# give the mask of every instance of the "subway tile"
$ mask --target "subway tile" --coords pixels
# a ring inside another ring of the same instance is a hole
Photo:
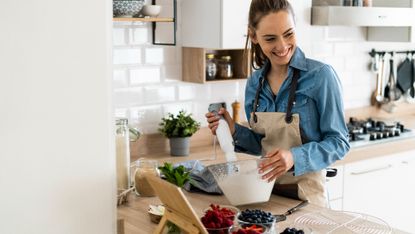
[[[146,104],[153,103],[159,103],[164,102],[175,101],[175,87],[171,86],[171,87],[149,86],[151,87],[144,87],[145,102]]]
[[[172,103],[163,105],[163,116],[167,116],[170,113],[176,115],[180,112],[179,111],[183,110],[188,114],[192,114],[192,116],[194,112],[193,109],[193,103],[191,102],[174,102],[176,103]]]
[[[140,67],[142,68],[135,69],[131,69],[130,72],[130,84],[132,85],[136,85],[150,83],[155,83],[160,82],[160,68],[158,67]]]
[[[136,124],[143,125],[151,123],[156,123],[160,122],[162,117],[163,117],[162,107],[159,105],[151,105],[147,106],[132,107],[129,111],[130,113],[131,124]]]
[[[354,42],[361,41],[365,41],[367,37],[367,32],[365,28],[363,27],[357,27],[337,26],[331,26],[329,27],[325,27],[326,31],[326,40],[329,41],[356,41]]]
[[[354,47],[354,43],[346,42],[336,42],[338,43],[334,43],[334,51],[333,55],[336,56],[349,56],[356,57],[356,51]]]
[[[113,28],[113,43],[115,46],[124,45],[126,44],[126,40],[125,35],[126,37],[126,30],[123,28]]]
[[[117,65],[122,64],[140,64],[141,62],[141,50],[139,49],[128,49],[122,48],[124,49],[114,49],[113,52],[113,63]]]
[[[145,51],[145,63],[148,64],[160,64],[164,63],[164,59],[163,48],[161,47],[152,47],[150,48],[146,48]]]
[[[133,45],[142,44],[151,43],[151,39],[149,33],[149,29],[146,27],[141,27],[139,28],[130,28],[129,31],[129,43]]]
[[[181,81],[182,79],[182,69],[181,64],[176,64],[178,65],[165,65],[161,67],[161,75],[164,81]]]
[[[126,87],[128,86],[127,77],[127,73],[125,69],[122,70],[120,69],[113,71],[113,88],[121,88]]]
[[[183,100],[202,100],[206,98],[209,94],[209,92],[210,90],[206,88],[203,84],[183,84],[178,86],[178,99],[182,101]]]
[[[122,89],[116,89],[114,93],[114,104],[116,107],[134,105],[142,104],[144,99],[144,93],[142,88],[138,87],[134,88]]]
[[[324,56],[328,57],[333,55],[333,43],[321,42],[316,42],[311,45],[311,51],[313,56]]]
[[[237,94],[239,90],[238,89],[238,85],[233,82],[219,82],[215,83],[209,83],[211,91],[210,97],[209,98],[208,96],[209,100],[217,101],[221,101],[231,98],[229,99],[234,99],[238,97]]]
[[[344,70],[345,61],[344,57],[333,57],[335,56],[326,58],[325,62],[333,67],[336,72]]]

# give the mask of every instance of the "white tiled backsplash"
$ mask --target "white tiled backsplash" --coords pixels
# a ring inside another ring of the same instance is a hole
[[[243,104],[245,81],[240,81],[200,84],[181,82],[181,42],[180,19],[178,17],[177,46],[156,46],[151,44],[151,24],[141,23],[114,23],[113,30],[114,78],[115,117],[127,117],[132,125],[139,128],[144,133],[156,133],[161,118],[169,113],[177,113],[182,108],[191,114],[206,127],[204,115],[207,111],[208,104],[214,102],[225,101],[231,113],[230,104],[236,100]],[[370,105],[371,94],[375,86],[375,75],[369,71],[370,59],[368,52],[373,48],[380,50],[398,50],[415,49],[414,43],[388,43],[366,41],[366,28],[352,27],[330,27],[312,26],[306,23],[297,28],[298,43],[309,58],[317,59],[332,65],[342,81],[345,107],[346,109]],[[307,21],[309,14],[304,11],[304,17],[297,13],[297,22]],[[246,120],[243,108],[240,113],[241,119]],[[180,8],[177,13],[180,17]]]

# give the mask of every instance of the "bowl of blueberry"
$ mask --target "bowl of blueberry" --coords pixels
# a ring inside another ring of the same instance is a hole
[[[237,221],[240,226],[242,227],[248,225],[253,225],[253,224],[266,227],[267,231],[273,233],[276,228],[276,226],[275,217],[269,212],[264,211],[259,209],[247,209],[243,211],[237,216]]]
[[[282,234],[311,234],[313,233],[310,228],[304,227],[289,227],[285,228],[282,232],[279,233]]]

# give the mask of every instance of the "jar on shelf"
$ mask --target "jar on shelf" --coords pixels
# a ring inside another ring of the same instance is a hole
[[[118,190],[125,190],[129,189],[131,184],[130,167],[130,149],[129,145],[130,141],[129,136],[128,119],[124,118],[116,119],[116,164],[117,186]]]
[[[150,175],[159,176],[158,163],[158,161],[154,160],[142,159],[140,159],[136,161],[135,166],[136,168],[134,177],[134,181],[135,191],[137,195],[145,197],[149,197],[156,196],[155,192],[145,177],[146,175]]]
[[[215,55],[211,53],[207,53],[209,54],[206,54],[206,80],[214,80],[216,76],[217,72],[217,67],[215,59]]]
[[[226,56],[222,56],[219,65],[219,76],[222,78],[232,78],[233,76],[233,66],[231,62],[231,56],[227,55]]]

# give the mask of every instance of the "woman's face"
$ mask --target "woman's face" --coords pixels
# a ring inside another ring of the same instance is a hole
[[[271,62],[272,66],[283,66],[288,64],[295,50],[296,46],[296,38],[294,28],[295,26],[293,18],[291,14],[284,10],[282,10],[275,13],[271,13],[263,17],[258,24],[256,30],[251,37],[252,42],[259,45],[264,53]]]

